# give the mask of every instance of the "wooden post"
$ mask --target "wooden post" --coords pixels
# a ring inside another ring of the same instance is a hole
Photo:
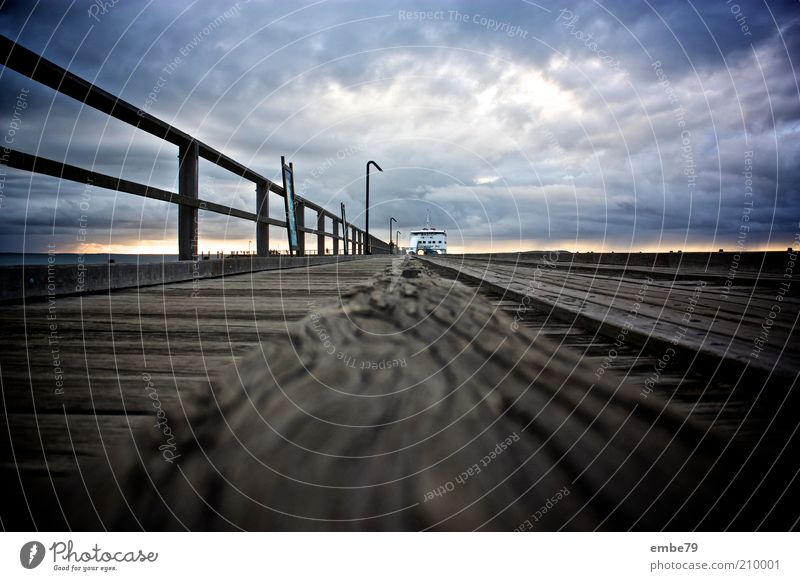
[[[269,225],[265,223],[257,222],[256,227],[257,256],[262,257],[268,256],[269,252]],[[256,185],[256,212],[259,217],[268,217],[269,212],[268,199],[269,190],[267,184],[263,182]]]
[[[295,209],[298,235],[297,256],[305,256],[305,205],[300,201],[298,201]]]
[[[199,147],[197,141],[192,141],[187,145],[179,147],[179,175],[178,186],[179,194],[185,196],[197,199],[199,187]],[[178,234],[179,260],[197,260],[198,248],[198,209],[186,206],[180,204],[178,212]]]
[[[351,254],[355,255],[356,253],[357,255],[357,231],[355,227],[353,227],[355,226],[351,227],[351,238],[350,236],[351,244]]]
[[[339,225],[338,220],[334,218],[332,221],[332,227],[333,241],[332,245],[333,247],[332,251],[333,255],[338,255],[339,251]]]
[[[317,256],[325,256],[325,237],[324,233],[325,225],[325,218],[324,213],[320,210],[318,210],[317,217],[317,222],[316,226],[317,234]]]

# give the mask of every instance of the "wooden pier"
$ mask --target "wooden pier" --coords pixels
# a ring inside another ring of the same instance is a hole
[[[776,277],[733,285],[731,301],[751,294],[752,310],[743,311],[742,335],[725,336],[735,309],[719,316],[718,280],[693,299],[698,280],[678,283],[653,278],[644,290],[641,266],[606,277],[589,273],[571,254],[557,261],[517,258],[515,266],[486,259],[379,257],[57,299],[53,312],[47,300],[0,307],[4,333],[0,360],[4,407],[3,480],[13,488],[4,498],[2,517],[6,528],[196,530],[529,530],[792,529],[798,516],[790,497],[799,463],[791,451],[797,442],[796,349],[793,326],[799,301],[789,294],[764,355],[771,367],[742,365],[740,343],[768,311]],[[674,345],[669,325],[680,321],[689,303],[714,342],[708,350],[688,332]],[[591,307],[573,308],[590,295],[607,320],[616,322],[640,302],[637,317],[621,345],[618,325],[597,323]],[[56,322],[63,387],[57,389],[49,324]],[[718,335],[733,345],[730,357],[717,351]],[[665,345],[677,348],[664,364]]]
[[[798,528],[798,375],[800,356],[797,328],[800,305],[794,253],[575,254],[560,252],[431,257],[394,256],[392,247],[319,204],[291,193],[255,170],[0,35],[0,58],[6,67],[176,147],[177,193],[8,148],[2,158],[9,167],[178,205],[177,262],[159,264],[57,265],[0,267],[0,469],[4,487],[0,508],[0,525],[5,530],[789,530]],[[205,260],[198,256],[200,209],[253,222],[256,256]],[[198,175],[201,157],[253,186],[253,212],[199,198]],[[270,227],[299,234],[292,256],[273,256]],[[269,216],[269,196],[285,199],[286,216]]]
[[[284,269],[77,296],[65,296],[0,307],[4,332],[0,340],[0,364],[4,412],[3,435],[10,431],[11,441],[3,439],[3,480],[8,484],[19,482],[27,489],[37,489],[76,474],[94,459],[100,459],[133,437],[142,426],[152,427],[156,411],[154,403],[175,413],[207,391],[209,377],[261,344],[286,341],[287,324],[310,314],[314,302],[336,300],[340,294],[369,279],[382,262],[363,258],[357,261],[333,262],[324,266]]]

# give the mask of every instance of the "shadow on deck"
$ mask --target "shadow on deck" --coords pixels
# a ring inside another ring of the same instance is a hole
[[[762,468],[763,481],[740,477],[745,450],[662,397],[642,398],[612,371],[599,377],[580,352],[519,324],[474,289],[439,275],[420,259],[378,258],[366,261],[205,281],[196,297],[187,283],[71,300],[71,308],[57,311],[60,334],[72,333],[76,343],[60,352],[64,369],[78,387],[54,395],[52,356],[43,349],[30,372],[3,360],[3,392],[14,445],[12,457],[4,463],[4,482],[21,481],[25,492],[5,496],[2,521],[7,528],[195,530],[529,530],[791,528],[795,514],[780,509],[778,493],[794,473],[794,461],[774,467],[775,458],[758,457],[748,468]],[[29,328],[31,313],[21,308],[3,310],[8,330]],[[47,344],[46,329],[39,328],[38,342]],[[11,333],[3,347],[20,340]]]

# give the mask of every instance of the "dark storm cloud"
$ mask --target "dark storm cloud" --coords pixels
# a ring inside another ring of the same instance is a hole
[[[800,20],[793,2],[617,2],[305,2],[120,2],[91,18],[89,2],[3,5],[0,26],[2,33],[277,180],[277,162],[282,153],[295,161],[301,193],[337,212],[341,201],[348,205],[348,217],[363,225],[363,175],[366,159],[377,159],[386,171],[373,177],[372,231],[385,237],[389,216],[397,217],[402,231],[421,224],[427,209],[451,234],[451,244],[503,248],[542,246],[577,247],[698,244],[730,247],[735,243],[745,202],[744,161],[752,150],[753,204],[749,244],[789,245],[800,214],[798,86],[791,59],[800,49]],[[174,191],[176,150],[11,72],[0,72],[0,122],[7,128],[20,87],[31,91],[14,147]],[[50,236],[75,247],[83,186],[8,170],[2,207],[4,250],[25,248],[42,250]],[[175,208],[96,189],[88,217],[92,242],[147,240],[175,244]],[[247,209],[255,205],[253,186],[206,164],[201,167],[201,197]],[[238,240],[241,248],[252,235],[249,223],[203,214],[200,240]],[[275,199],[271,212],[279,216],[282,207]]]

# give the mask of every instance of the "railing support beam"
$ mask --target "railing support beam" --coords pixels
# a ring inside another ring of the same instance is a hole
[[[257,256],[262,257],[268,256],[269,252],[269,225],[262,222],[256,222],[256,246]],[[267,182],[259,182],[256,186],[256,214],[260,217],[267,217],[269,212],[268,198],[269,190]]]
[[[325,256],[325,217],[323,212],[318,211],[317,216],[316,231],[317,229],[317,256]]]
[[[339,221],[336,219],[332,219],[332,233],[333,235],[332,252],[333,255],[339,255]]]
[[[256,221],[257,253],[269,253],[267,224],[287,228],[285,221],[268,218],[268,204],[258,202],[256,214],[199,198],[199,157],[254,183],[266,185],[265,198],[270,190],[277,195],[285,196],[283,189],[264,176],[226,156],[217,150],[135,106],[85,80],[0,34],[0,67],[15,71],[81,103],[179,147],[179,193],[175,193],[6,148],[2,164],[33,172],[159,200],[179,204],[178,233],[179,258],[183,260],[197,259],[198,250],[198,209],[239,218]],[[378,240],[354,229],[346,250],[358,248],[362,254]],[[333,219],[340,218],[312,201],[298,197],[298,225],[304,228],[303,212],[306,207]],[[300,230],[298,253],[305,253],[304,231]],[[376,162],[367,162],[373,165],[380,170]],[[342,223],[342,235],[347,226]]]
[[[305,206],[302,200],[298,199],[295,208],[297,227],[298,232],[297,239],[298,244],[297,247],[297,256],[305,256]]]
[[[179,173],[178,186],[180,195],[195,199],[199,198],[199,149],[197,141],[191,141],[187,145],[179,147]],[[179,260],[197,260],[198,250],[198,208],[183,205],[179,205],[178,218],[178,240]]]

